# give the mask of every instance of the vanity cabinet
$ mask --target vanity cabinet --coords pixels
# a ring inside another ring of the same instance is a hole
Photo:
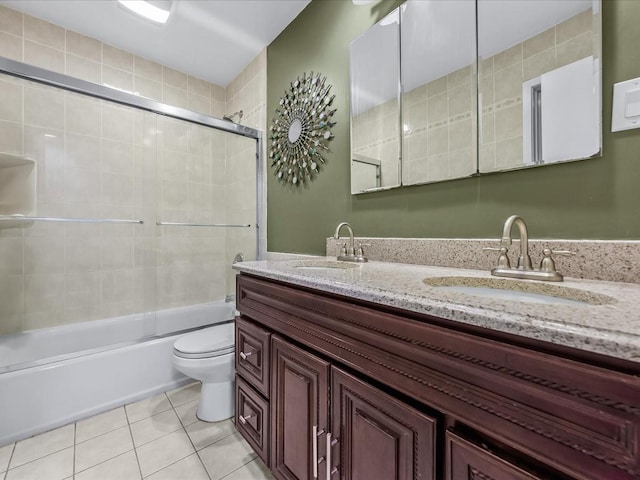
[[[272,340],[272,374],[271,413],[273,418],[271,468],[278,479],[303,480],[315,478],[362,480],[384,479],[411,480],[415,479],[434,480],[435,420],[345,372],[328,362],[275,335]]]
[[[238,367],[239,384],[249,383],[250,392],[269,404],[268,464],[278,479],[312,479],[317,464],[318,478],[376,480],[413,479],[494,479],[631,480],[640,478],[640,370],[636,364],[531,339],[465,325],[448,320],[275,281],[243,273],[237,277],[238,328],[258,329],[269,341],[270,359],[261,365],[270,386],[267,395],[257,390],[256,381]]]

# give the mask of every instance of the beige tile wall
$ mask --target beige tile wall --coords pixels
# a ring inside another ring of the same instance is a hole
[[[256,203],[256,176],[255,141],[241,137],[230,137],[227,142],[227,164],[228,172],[226,185],[227,207],[226,214],[228,223],[244,223],[251,224],[250,228],[226,229],[226,245],[227,245],[224,268],[228,295],[235,294],[235,272],[230,266],[236,254],[242,252],[247,260],[256,258],[256,213],[254,207]],[[244,114],[241,123],[265,132],[267,127],[266,94],[266,74],[267,58],[265,49],[226,87],[227,111],[231,113],[243,110]],[[261,252],[266,253],[266,190],[267,180],[266,141],[262,150],[262,167],[264,174],[262,178],[262,215],[263,222],[257,233]]]
[[[400,184],[398,163],[399,151],[398,104],[396,98],[370,109],[352,118],[352,134],[351,138],[352,152],[373,159],[380,160],[381,186],[391,186]]]
[[[38,163],[37,215],[50,216],[145,219],[145,225],[94,225],[35,223],[32,227],[0,230],[0,334],[221,299],[234,290],[229,265],[239,247],[250,259],[255,253],[255,141],[246,138],[228,140],[229,134],[4,76],[0,78],[0,151],[33,157]],[[243,124],[263,129],[266,123],[266,49],[226,89],[51,24],[0,6],[0,55],[98,83],[104,83],[168,103],[218,117],[228,112],[244,109]],[[227,229],[156,227],[155,221],[211,223],[251,223],[253,228],[231,234]],[[266,228],[260,231],[266,244]]]
[[[476,134],[475,71],[473,66],[468,66],[412,90],[403,95],[403,184],[412,184],[438,181],[470,175],[476,171]]]
[[[599,14],[595,16],[591,10],[587,10],[527,40],[493,56],[482,60],[479,65],[479,91],[482,116],[481,119],[479,160],[480,170],[484,172],[518,167],[523,165],[523,120],[522,87],[523,82],[537,77],[544,73],[574,62],[591,55],[599,58],[600,52]]]

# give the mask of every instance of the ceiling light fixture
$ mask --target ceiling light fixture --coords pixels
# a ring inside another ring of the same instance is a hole
[[[171,12],[171,6],[172,2],[169,0],[163,1],[155,0],[118,0],[118,3],[132,12],[146,19],[154,22],[163,24],[167,22]]]

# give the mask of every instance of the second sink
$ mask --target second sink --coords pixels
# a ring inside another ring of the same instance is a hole
[[[438,290],[512,302],[520,302],[563,305],[600,305],[614,302],[613,298],[603,295],[583,290],[540,283],[507,280],[491,278],[463,277],[434,277],[423,279],[425,284]]]

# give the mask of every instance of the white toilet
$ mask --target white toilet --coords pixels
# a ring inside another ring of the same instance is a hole
[[[187,334],[181,337],[174,343],[173,364],[179,371],[190,377],[202,382],[201,395],[197,411],[197,417],[201,420],[208,422],[215,422],[232,417],[234,413],[234,352],[235,348],[234,323],[231,322],[210,327]]]

